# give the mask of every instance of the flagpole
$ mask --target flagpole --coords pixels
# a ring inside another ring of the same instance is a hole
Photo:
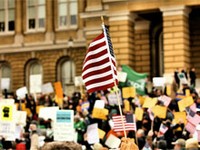
[[[121,108],[119,96],[118,91],[119,90],[115,91],[116,95],[117,95],[117,99],[120,113],[121,119],[122,124],[125,138],[127,138],[127,135],[125,130],[125,126],[123,118],[122,109]],[[115,89],[118,89],[117,83],[116,82],[113,76],[114,85]],[[103,27],[105,24],[104,23],[104,19],[102,15],[101,18],[102,23]],[[112,67],[111,67],[112,69],[114,68]],[[104,31],[104,28],[103,29]]]

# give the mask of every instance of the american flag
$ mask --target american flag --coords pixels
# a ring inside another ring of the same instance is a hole
[[[114,83],[118,84],[117,73],[115,56],[114,55],[113,49],[109,34],[108,29],[105,25],[102,25],[103,29],[103,33],[98,36],[90,43],[89,48],[86,54],[86,56],[84,60],[82,71],[82,75],[83,81],[85,84],[86,88],[89,93],[94,92],[100,90],[104,90],[110,88],[111,88],[116,84]]]
[[[164,105],[168,107],[168,106],[170,103],[172,99],[169,97],[165,95],[163,95],[159,97],[158,100],[162,102]]]
[[[114,125],[113,130],[116,132],[121,131],[125,131],[123,130],[128,131],[136,131],[136,129],[135,116],[132,114],[128,114],[124,116],[123,114],[122,116],[120,115],[112,116],[113,121]],[[124,123],[124,128],[123,126]]]
[[[162,122],[159,129],[159,131],[161,134],[165,134],[165,133],[168,129],[168,127],[163,124]]]

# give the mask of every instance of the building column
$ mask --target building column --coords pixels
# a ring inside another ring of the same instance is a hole
[[[135,15],[129,12],[124,12],[116,12],[112,13],[107,17],[109,17],[109,21],[110,29],[109,27],[110,33],[110,35],[112,42],[118,65],[127,65],[133,68],[135,67],[135,63],[134,42],[134,21],[136,17]]]
[[[23,23],[21,22],[23,21],[22,18],[22,9],[23,11],[22,4],[23,2],[20,0],[16,0],[15,3],[15,7],[16,5],[15,10],[15,31],[14,44],[17,45],[22,45],[23,41],[22,26]]]
[[[141,20],[143,21],[136,21],[135,24],[135,70],[138,72],[142,73],[146,73],[150,74],[150,49],[149,34],[149,30],[150,22],[145,20]]]
[[[47,9],[46,14],[46,26],[45,41],[48,43],[53,43],[54,39],[54,33],[53,28],[54,28],[53,26],[54,22],[53,9],[54,11],[53,6],[54,6],[53,3],[55,1],[47,0],[46,3],[46,11]]]
[[[180,68],[181,69],[190,67],[190,58],[189,43],[190,45],[189,34],[188,15],[190,11],[187,7],[183,6],[175,6],[177,7],[160,8],[163,13],[163,26],[164,54],[164,73],[166,74],[173,73],[176,68]]]

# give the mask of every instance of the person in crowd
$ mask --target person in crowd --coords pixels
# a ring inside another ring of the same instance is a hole
[[[190,87],[191,85],[194,89],[196,85],[196,72],[194,67],[193,66],[189,72],[190,82]]]
[[[39,136],[37,130],[37,125],[38,125],[37,121],[32,121],[29,127],[31,133],[30,136],[30,150],[38,150],[39,148]]]
[[[188,77],[187,68],[183,68],[181,71],[181,73],[183,73],[184,74],[186,79],[188,80]]]
[[[174,145],[174,150],[185,150],[185,139],[181,138],[178,139],[174,142],[171,143]]]
[[[174,78],[176,85],[177,83],[178,89],[180,86],[180,80],[178,76],[179,72],[179,71],[178,67],[174,72]]]
[[[85,122],[79,117],[81,116],[75,115],[74,120],[74,127],[78,135],[78,137],[77,142],[81,144],[84,144],[84,137],[83,136],[86,131],[86,127]]]

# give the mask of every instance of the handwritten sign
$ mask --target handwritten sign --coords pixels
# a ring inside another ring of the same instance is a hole
[[[155,116],[159,117],[160,118],[165,119],[166,118],[167,108],[168,107],[157,105],[153,107],[152,110]]]
[[[100,119],[107,120],[107,117],[105,116],[107,116],[109,111],[107,109],[95,108],[94,106],[92,113],[92,117],[95,118]]]
[[[123,89],[122,87],[123,98],[135,97],[136,95],[136,89],[133,87],[124,87]]]
[[[136,107],[135,112],[136,119],[139,121],[142,121],[143,117],[143,113],[144,113],[143,109],[139,107]]]
[[[151,108],[156,105],[156,104],[158,100],[157,98],[153,98],[147,97],[144,102],[143,107],[144,108]]]

